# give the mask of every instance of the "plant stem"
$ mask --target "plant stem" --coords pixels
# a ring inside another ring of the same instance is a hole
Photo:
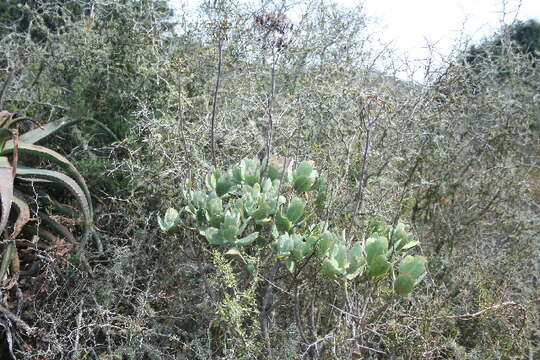
[[[270,91],[270,95],[268,101],[268,124],[266,154],[266,159],[263,171],[263,173],[266,173],[271,153],[271,149],[273,133],[273,112],[275,92],[276,76],[276,71],[277,55],[275,49],[273,49],[272,52],[271,82]]]
[[[211,121],[211,135],[210,133],[211,141],[211,145],[212,163],[215,167],[216,164],[215,143],[215,119],[217,104],[217,96],[220,84],[221,77],[222,73],[223,37],[222,30],[218,28],[218,67],[216,81],[213,95],[213,99]]]

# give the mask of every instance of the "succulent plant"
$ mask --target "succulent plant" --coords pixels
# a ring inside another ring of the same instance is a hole
[[[241,255],[241,248],[255,244],[262,247],[270,244],[276,258],[284,263],[291,273],[298,269],[297,265],[310,259],[319,259],[322,271],[329,279],[349,281],[365,274],[366,278],[374,281],[383,278],[392,272],[393,264],[391,260],[417,244],[403,223],[399,223],[393,231],[379,216],[369,219],[365,233],[369,236],[365,242],[357,241],[348,246],[344,233],[338,234],[328,231],[324,225],[310,224],[312,213],[323,207],[326,199],[326,186],[311,162],[303,161],[295,169],[291,164],[287,168],[275,161],[270,162],[266,173],[258,160],[245,159],[228,171],[213,169],[205,176],[206,191],[184,191],[184,197],[187,203],[180,212],[174,209],[168,209],[163,218],[157,218],[161,229],[172,234],[187,226],[182,224],[181,214],[185,213],[191,220],[194,229],[212,245],[228,247],[227,255]],[[401,261],[399,274],[394,283],[395,293],[406,297],[421,279],[425,270],[424,258],[407,256]],[[261,238],[262,234],[272,234],[271,239]],[[306,192],[316,192],[315,196],[305,196]],[[316,199],[311,203],[306,203],[305,199]],[[393,239],[391,246],[389,239]]]
[[[14,240],[26,227],[33,227],[38,236],[50,240],[54,240],[55,234],[72,243],[72,248],[81,251],[92,233],[93,211],[89,191],[82,176],[70,161],[62,155],[46,147],[37,144],[64,127],[74,124],[79,121],[61,119],[33,129],[23,134],[18,135],[18,124],[22,121],[30,119],[1,110],[0,115],[0,198],[1,204],[0,233],[4,234],[3,239],[4,248],[0,270],[0,282],[5,280],[10,264],[18,259],[16,244]],[[67,227],[51,215],[53,210],[79,217],[70,205],[60,204],[50,190],[59,188],[67,192],[76,201],[82,224],[82,234],[78,243],[77,238]],[[29,202],[35,203],[37,198],[45,200],[48,206],[41,206],[32,211]],[[9,221],[13,207],[17,214],[13,223]],[[37,219],[39,226],[34,225]]]

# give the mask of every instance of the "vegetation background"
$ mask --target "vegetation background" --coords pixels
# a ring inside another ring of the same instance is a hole
[[[288,12],[293,2],[268,0],[255,4],[234,0],[201,1],[196,15],[180,10],[174,15],[164,0],[8,0],[0,2],[0,110],[26,115],[42,125],[61,118],[95,120],[112,130],[112,134],[90,120],[57,133],[48,145],[69,158],[87,180],[94,205],[94,227],[99,237],[88,243],[79,262],[60,246],[67,239],[21,236],[34,245],[17,245],[22,260],[17,282],[8,270],[2,290],[0,328],[3,337],[0,358],[42,359],[540,359],[540,211],[540,23],[532,21],[509,24],[479,44],[456,49],[457,55],[441,66],[427,66],[423,84],[395,76],[406,71],[390,50],[372,41],[370,24],[360,8],[345,9],[323,0],[306,1],[304,11],[293,19]],[[300,283],[291,280],[284,266],[270,266],[262,253],[248,253],[260,269],[254,277],[242,262],[224,255],[226,248],[214,248],[189,228],[172,237],[159,230],[157,219],[169,206],[180,208],[185,202],[181,190],[203,188],[205,176],[213,166],[226,169],[244,158],[264,158],[268,152],[295,162],[311,159],[327,179],[327,203],[318,216],[342,228],[352,228],[352,238],[363,238],[366,219],[374,215],[395,226],[398,219],[408,224],[421,245],[414,251],[429,258],[427,275],[409,298],[395,298],[388,283],[356,280],[347,285],[325,279],[317,262],[310,263]],[[9,243],[5,237],[1,244],[4,255]],[[32,327],[27,332],[19,321]]]

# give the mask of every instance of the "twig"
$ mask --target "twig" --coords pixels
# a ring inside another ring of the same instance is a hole
[[[217,24],[218,28],[217,32],[218,42],[218,68],[215,86],[213,95],[213,99],[211,121],[211,135],[210,133],[211,141],[211,146],[212,162],[214,166],[216,166],[215,143],[215,119],[217,104],[217,98],[222,72],[223,45],[223,36],[222,31],[224,30],[220,28],[221,24]]]
[[[34,330],[19,317],[14,314],[7,308],[0,304],[0,313],[2,313],[5,317],[13,322],[18,327],[24,330],[28,335],[33,334]]]
[[[267,140],[266,159],[263,172],[266,174],[270,158],[272,141],[273,133],[273,113],[275,92],[276,80],[275,67],[276,69],[277,56],[273,48],[272,64],[271,71],[271,78],[270,95],[268,101],[268,125]]]
[[[14,74],[16,70],[14,69],[13,69],[9,72],[8,76],[4,82],[1,89],[0,90],[0,111],[3,107],[4,103],[4,96],[9,84],[13,78]]]
[[[416,320],[425,320],[429,321],[436,320],[441,320],[472,319],[477,318],[481,316],[487,312],[509,307],[519,306],[521,305],[513,301],[505,302],[493,305],[475,313],[470,313],[458,315],[449,315],[430,317],[417,317],[406,314],[397,313],[396,316],[403,318],[410,318]]]

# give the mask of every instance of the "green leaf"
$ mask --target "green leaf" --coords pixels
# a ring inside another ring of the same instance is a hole
[[[221,197],[222,196],[228,193],[231,189],[233,184],[228,176],[222,176],[217,183],[216,187],[215,187],[217,195]]]
[[[294,173],[294,178],[303,177],[311,178],[314,172],[314,167],[312,162],[310,161],[304,161],[299,164],[299,165]]]
[[[205,230],[203,235],[207,238],[208,242],[213,245],[223,245],[225,242],[225,240],[221,233],[221,231],[215,228],[211,227],[210,227]]]
[[[244,246],[250,245],[252,243],[256,240],[259,234],[260,233],[256,232],[245,237],[240,239],[235,242],[235,245]]]
[[[275,221],[276,219],[276,226],[279,232],[289,232],[292,226],[292,225],[288,219],[282,215],[282,213],[279,209],[276,214]]]
[[[305,206],[304,202],[299,198],[295,197],[291,202],[289,206],[286,211],[286,215],[290,222],[293,223],[297,222],[303,215]]]
[[[224,255],[237,256],[241,256],[241,255],[240,251],[236,248],[232,248],[230,249],[226,252],[225,253]]]
[[[334,278],[339,274],[338,267],[338,266],[335,260],[331,259],[325,259],[323,262],[322,266],[322,270],[324,274],[328,277],[333,279]]]
[[[321,257],[326,255],[331,248],[332,248],[335,241],[335,235],[329,232],[324,232],[321,236],[317,244],[318,251],[318,255]]]
[[[2,212],[0,220],[0,234],[3,233],[8,221],[13,197],[13,182],[14,182],[12,166],[11,165],[6,157],[0,157],[0,196],[1,206]]]
[[[7,274],[8,268],[10,265],[12,261],[14,256],[14,252],[18,250],[16,250],[16,245],[14,241],[12,241],[6,245],[2,254],[2,262],[0,268],[0,285],[4,280],[4,279]]]
[[[366,240],[365,249],[367,260],[367,262],[371,264],[376,257],[380,255],[385,254],[388,250],[388,242],[386,238],[378,236],[374,237],[371,237]]]
[[[116,141],[118,141],[118,139],[114,133],[105,125],[97,120],[91,119],[74,119],[63,118],[50,122],[40,127],[27,132],[21,135],[19,138],[20,141],[25,143],[34,144],[58,131],[66,127],[76,124],[80,122],[90,122],[95,124],[103,130]]]
[[[301,193],[309,191],[313,185],[313,183],[310,179],[309,177],[301,176],[303,177],[298,177],[294,179],[293,186],[295,190],[297,193]]]
[[[263,201],[259,206],[251,215],[255,220],[261,220],[265,218],[270,214],[272,210],[270,206],[267,202]]]
[[[396,279],[394,283],[394,291],[399,295],[404,297],[409,295],[412,291],[415,284],[415,279],[408,273],[401,273]]]
[[[370,276],[374,278],[378,278],[382,277],[391,270],[391,263],[388,262],[385,256],[386,255],[378,255],[373,258],[373,259],[369,266],[369,272]]]
[[[414,279],[418,280],[425,272],[425,266],[427,262],[426,258],[422,256],[413,256],[409,255],[403,259],[400,263],[399,270],[400,274],[407,273],[411,275]]]
[[[61,185],[70,191],[80,205],[80,209],[82,213],[84,221],[84,234],[80,246],[80,250],[83,249],[86,241],[90,235],[92,223],[92,215],[90,206],[83,190],[75,180],[64,174],[56,171],[48,170],[36,169],[19,166],[17,170],[17,178],[27,181],[38,181],[42,179],[56,183]]]
[[[268,176],[272,181],[275,180],[279,180],[281,176],[280,169],[277,167],[273,165],[270,165],[268,168]]]
[[[14,189],[13,203],[18,209],[18,215],[16,220],[13,226],[13,231],[9,238],[11,239],[15,239],[21,231],[23,227],[27,224],[30,219],[30,211],[29,207],[22,194]]]
[[[59,166],[71,177],[75,180],[84,193],[90,212],[90,220],[92,220],[93,212],[90,194],[83,177],[81,175],[72,163],[62,155],[52,150],[42,146],[19,142],[17,145],[19,154],[27,154],[36,156],[42,159],[48,160]],[[14,145],[12,139],[6,143],[6,144],[4,149],[0,152],[0,156],[10,155],[14,151],[13,147]]]
[[[340,244],[335,247],[335,253],[334,257],[340,269],[345,270],[345,269],[347,265],[347,250],[345,246],[346,245]]]
[[[158,223],[162,231],[169,232],[175,231],[179,221],[179,213],[176,209],[170,208],[168,209],[167,209],[163,219],[161,219],[158,215]]]

